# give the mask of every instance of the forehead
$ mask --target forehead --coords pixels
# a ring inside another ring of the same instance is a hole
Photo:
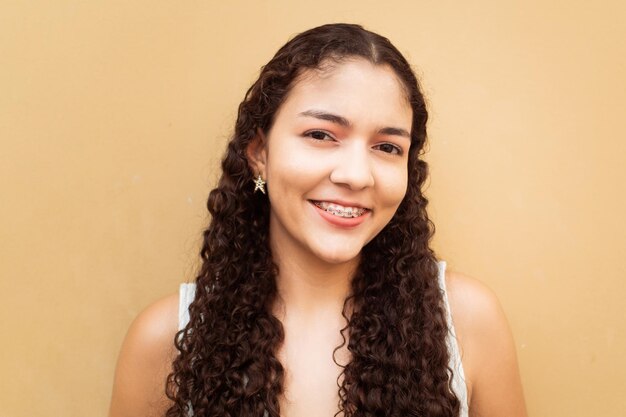
[[[327,111],[339,114],[357,123],[382,124],[394,124],[410,130],[412,117],[412,110],[407,98],[406,89],[393,69],[387,65],[375,65],[362,58],[355,58],[336,63],[327,64],[320,69],[308,69],[298,76],[276,116],[276,120],[286,117],[291,117],[306,110],[315,109]]]

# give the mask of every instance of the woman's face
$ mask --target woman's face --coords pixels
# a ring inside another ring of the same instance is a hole
[[[322,72],[309,71],[295,84],[276,114],[274,123],[267,135],[256,138],[248,152],[255,168],[266,180],[271,209],[270,220],[270,239],[275,250],[289,252],[297,250],[327,263],[336,264],[354,260],[364,246],[378,234],[394,215],[406,192],[408,156],[412,118],[412,111],[399,81],[390,66],[375,66],[366,60],[354,58]]]

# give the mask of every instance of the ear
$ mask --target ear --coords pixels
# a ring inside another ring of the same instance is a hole
[[[262,129],[258,128],[257,130],[257,134],[251,139],[246,148],[246,153],[249,165],[254,176],[259,174],[266,179],[267,144],[267,139]]]

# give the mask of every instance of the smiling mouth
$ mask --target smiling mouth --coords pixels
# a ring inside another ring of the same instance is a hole
[[[338,204],[319,201],[310,200],[314,205],[323,210],[338,217],[349,218],[354,218],[359,217],[369,211],[369,209],[358,207],[346,207]]]

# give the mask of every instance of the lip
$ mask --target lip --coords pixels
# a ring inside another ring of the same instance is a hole
[[[349,218],[345,218],[333,215],[318,207],[314,204],[312,200],[309,201],[310,206],[326,221],[334,226],[345,228],[353,228],[359,225],[365,221],[370,215],[371,211],[369,209],[359,217]],[[334,202],[341,204],[335,200],[331,202]],[[361,207],[357,205],[356,207]]]
[[[369,208],[362,205],[356,202],[352,202],[344,200],[339,200],[336,199],[332,200],[308,200],[311,202],[315,201],[320,202],[324,202],[337,204],[346,207],[352,207],[363,208],[369,210],[371,210]]]

